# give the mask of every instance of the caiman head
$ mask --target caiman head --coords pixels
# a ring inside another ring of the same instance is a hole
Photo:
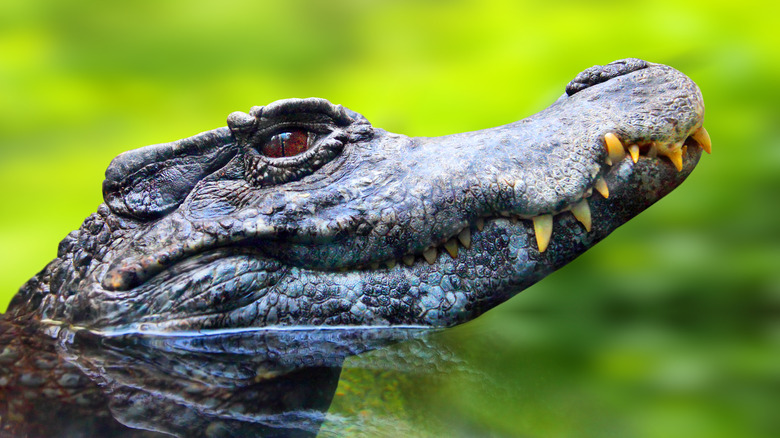
[[[362,115],[322,99],[290,99],[228,115],[227,126],[186,139],[142,148],[118,155],[108,167],[103,187],[105,203],[61,243],[58,258],[22,288],[10,311],[98,330],[179,330],[314,325],[403,325],[448,326],[469,320],[563,266],[680,184],[695,166],[703,149],[709,151],[710,141],[702,126],[704,107],[699,89],[689,78],[672,68],[633,58],[584,70],[566,88],[566,93],[541,113],[505,126],[436,138],[412,138],[373,128]]]

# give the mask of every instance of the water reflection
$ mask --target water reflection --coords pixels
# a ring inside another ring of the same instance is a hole
[[[426,437],[451,436],[575,436],[579,437],[727,436],[776,437],[780,428],[776,412],[780,354],[777,319],[733,310],[713,311],[697,301],[684,320],[675,317],[681,305],[606,305],[576,292],[566,304],[544,305],[556,292],[549,290],[511,302],[463,325],[440,332],[418,329],[260,331],[173,336],[128,334],[114,336],[52,328],[47,336],[32,324],[9,324],[0,317],[0,436],[136,437],[185,436],[317,436],[321,438],[396,436]]]
[[[109,334],[52,326],[45,329],[47,342],[59,357],[59,368],[77,369],[83,376],[74,377],[82,394],[91,394],[86,402],[70,397],[70,402],[52,404],[52,393],[46,393],[45,385],[39,387],[37,406],[61,410],[61,415],[45,414],[46,418],[61,418],[64,424],[38,424],[31,430],[60,436],[65,429],[68,436],[89,436],[97,433],[118,436],[163,436],[170,435],[191,437],[266,436],[293,437],[316,436],[335,393],[345,358],[400,342],[423,338],[435,330],[414,327],[376,328],[329,328],[261,329],[226,332],[165,334],[143,333]],[[391,356],[386,362],[373,360],[371,367],[398,368]],[[84,415],[94,417],[78,428]],[[99,415],[102,409],[111,415]],[[103,407],[95,403],[102,398]]]

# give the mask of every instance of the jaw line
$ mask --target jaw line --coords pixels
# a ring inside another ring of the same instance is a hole
[[[410,268],[400,263],[390,269],[399,278],[421,278],[427,275],[444,273],[461,262],[476,264],[485,263],[484,252],[491,249],[511,254],[512,266],[499,268],[514,270],[512,283],[497,290],[495,300],[503,301],[571,261],[604,238],[617,228],[678,186],[694,168],[701,154],[701,149],[688,147],[684,169],[679,173],[666,159],[642,157],[636,164],[628,158],[615,164],[604,176],[610,187],[610,197],[604,198],[596,192],[590,199],[593,211],[593,229],[589,232],[567,211],[554,217],[555,231],[547,251],[540,253],[534,242],[534,230],[530,221],[499,217],[486,221],[483,231],[474,230],[472,249],[463,252],[464,261],[454,260],[444,253],[432,265],[418,257]],[[115,313],[106,314],[95,320],[80,324],[93,328],[110,331],[121,329],[168,332],[190,327],[220,328],[215,314],[232,312],[257,300],[266,295],[278,293],[276,282],[269,283],[257,290],[237,295],[224,307],[205,301],[200,311],[161,319],[161,313],[144,305],[140,307],[120,305],[124,300],[133,297],[157,306],[167,305],[154,300],[153,290],[157,288],[171,289],[165,283],[175,283],[178,276],[197,270],[218,269],[226,259],[208,251],[179,261],[131,290],[98,294],[103,300],[116,302]],[[259,266],[275,266],[279,273],[278,282],[288,277],[328,277],[335,283],[371,282],[373,276],[384,275],[380,271],[369,269],[346,271],[319,271],[290,265],[275,259],[270,259],[260,252],[244,246],[241,253]],[[131,326],[116,326],[110,323],[118,313],[125,313],[117,321],[136,320]],[[195,288],[194,295],[212,296],[217,292]],[[172,304],[176,299],[170,296],[164,301]],[[463,284],[465,290],[473,289],[473,285]],[[226,248],[215,248],[215,252],[224,252]],[[233,258],[225,263],[232,264],[237,260]],[[139,313],[133,318],[127,319],[132,313]],[[419,319],[427,317],[423,313]]]
[[[149,251],[130,249],[110,267],[101,282],[103,288],[110,291],[128,290],[140,285],[179,262],[199,253],[220,247],[238,246],[243,242],[278,241],[278,232],[270,222],[261,216],[250,220],[228,219],[232,223],[226,227],[223,223],[211,224],[217,228],[222,227],[222,234],[212,233],[205,227],[200,231],[198,226],[193,226],[194,232],[183,240]],[[607,170],[602,164],[602,171],[593,179],[594,184],[604,177],[611,191],[617,186],[621,186],[620,178],[615,179],[629,163],[641,169],[644,158],[636,165],[627,157]],[[438,242],[430,242],[423,251],[410,254],[417,262],[421,255],[430,263],[442,254],[441,248],[460,233],[456,231],[455,235]],[[354,269],[377,268],[379,263],[388,263],[397,264],[398,258],[394,260],[371,260],[363,264],[348,264],[333,267],[344,269]],[[300,235],[312,235],[327,236],[332,230],[326,229],[324,223],[307,224],[308,228]],[[559,210],[541,211],[534,215],[515,215],[520,219],[532,219],[539,215],[548,215],[554,220],[556,216],[565,215],[573,204]],[[678,181],[675,186],[689,173],[695,163],[688,159],[685,165],[688,171],[679,173],[684,175],[665,175]],[[569,98],[581,98],[600,86],[596,85]],[[649,206],[663,195],[648,193]],[[582,199],[592,201],[599,195],[589,196],[588,191],[593,189],[585,189]],[[700,148],[689,148],[688,156],[692,155],[690,149],[697,149],[696,159],[700,153]],[[426,253],[435,250],[435,257],[427,257]],[[500,214],[494,211],[489,219]],[[474,224],[470,223],[466,227],[473,228]],[[701,126],[700,119],[697,126]]]
[[[621,223],[602,229],[604,220],[597,217],[597,211],[606,211],[602,205],[602,196],[598,194],[584,198],[590,203],[593,216],[593,232],[603,238],[618,226],[643,210],[669,192],[686,178],[694,168],[701,154],[701,147],[689,147],[684,162],[685,168],[679,172],[666,160],[641,156],[636,164],[627,156],[601,174],[609,189],[609,209],[616,209],[615,205],[621,199],[623,203],[622,211],[632,204],[636,212],[628,216],[621,214],[624,219]],[[255,223],[245,223],[237,231],[216,237],[206,234],[202,234],[185,242],[169,246],[150,254],[135,258],[127,257],[119,264],[109,269],[102,282],[103,288],[110,291],[129,290],[142,285],[160,273],[185,260],[208,251],[228,247],[247,247],[246,242],[266,240],[271,241],[277,237],[273,225]],[[394,260],[373,262],[366,265],[347,265],[329,271],[278,261],[286,266],[326,272],[337,272],[346,270],[373,271],[380,269],[392,269],[397,265],[405,265]],[[507,224],[515,225],[518,221],[522,223],[526,234],[535,230],[526,216],[511,216],[504,218],[496,215],[478,219],[493,227],[495,221],[505,219]],[[410,267],[423,263],[434,266],[438,265],[438,257],[445,257],[443,246],[455,236],[435,246],[436,255],[433,262],[427,261],[424,253],[412,255],[415,263],[405,263]],[[639,192],[641,176],[645,176],[647,181],[655,181],[658,185]],[[562,230],[560,225],[554,226],[552,246],[560,247],[562,243],[555,230]],[[473,223],[467,227],[474,238],[480,231]],[[456,253],[466,255],[470,252],[460,244]],[[553,215],[555,221],[562,215],[568,215],[568,211],[564,210]],[[630,186],[638,187],[632,192]]]

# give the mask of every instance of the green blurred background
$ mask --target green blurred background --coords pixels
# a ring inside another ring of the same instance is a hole
[[[676,66],[699,84],[706,100],[706,125],[715,148],[683,186],[563,270],[481,318],[443,335],[463,348],[473,367],[500,379],[512,394],[487,397],[481,384],[455,380],[426,390],[425,403],[462,435],[531,436],[743,437],[780,435],[780,165],[780,35],[776,21],[780,9],[775,2],[662,2],[360,1],[143,1],[129,2],[3,0],[0,7],[0,309],[4,309],[19,286],[55,257],[58,242],[101,203],[100,185],[107,162],[124,150],[177,139],[224,125],[227,114],[282,98],[320,96],[363,113],[375,126],[410,135],[438,135],[490,127],[520,119],[550,104],[576,72],[628,56]],[[391,416],[420,436],[440,430],[415,423],[417,416],[403,414],[416,395],[396,385],[390,392],[408,404],[376,403],[370,409],[395,409]],[[354,385],[342,389],[331,410],[335,417],[368,410]],[[323,434],[345,431],[327,423]],[[485,356],[485,337],[495,349]],[[347,370],[342,382],[356,380]]]

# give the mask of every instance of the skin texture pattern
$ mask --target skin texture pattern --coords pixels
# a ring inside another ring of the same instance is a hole
[[[284,100],[228,116],[228,126],[175,142],[149,146],[121,154],[109,165],[103,186],[105,203],[60,243],[58,258],[25,285],[13,300],[8,313],[102,330],[179,330],[312,325],[397,325],[450,326],[472,319],[567,263],[680,184],[697,163],[702,147],[703,101],[698,87],[686,76],[667,66],[629,59],[583,71],[567,86],[566,93],[550,107],[529,118],[497,128],[433,138],[411,138],[374,128],[362,115],[318,98]]]
[[[189,138],[125,152],[110,162],[103,185],[104,203],[60,243],[57,258],[21,287],[0,323],[0,414],[2,431],[47,435],[48,415],[79,419],[90,437],[122,429],[111,417],[136,427],[189,436],[208,436],[216,417],[237,434],[264,434],[248,426],[273,427],[268,416],[282,411],[272,407],[290,404],[270,398],[270,394],[300,394],[302,410],[326,411],[344,357],[408,335],[383,333],[381,342],[365,339],[367,331],[328,335],[325,348],[295,331],[277,332],[270,338],[234,341],[242,346],[224,359],[227,344],[203,339],[158,342],[139,337],[124,345],[121,337],[265,329],[360,328],[422,329],[447,327],[471,320],[563,266],[682,183],[711,145],[703,125],[704,107],[701,92],[693,81],[673,68],[634,58],[586,69],[567,85],[564,94],[543,112],[504,126],[440,137],[409,137],[375,128],[361,114],[318,98],[282,100],[228,115],[227,125]],[[178,389],[168,372],[211,368],[223,380],[232,375],[249,386],[225,383],[226,393]],[[218,398],[240,406],[240,418],[253,418],[254,423],[229,423],[210,401]],[[334,358],[315,372],[305,371],[299,365],[324,356]],[[251,350],[251,366],[231,371],[236,356]],[[272,338],[275,353],[258,365],[257,348],[267,352]],[[177,425],[151,425],[158,416],[182,421]],[[320,419],[298,436],[316,434]],[[137,396],[137,390],[148,385],[157,388]],[[112,398],[109,402],[98,386],[108,388]],[[24,396],[5,399],[12,392]]]

